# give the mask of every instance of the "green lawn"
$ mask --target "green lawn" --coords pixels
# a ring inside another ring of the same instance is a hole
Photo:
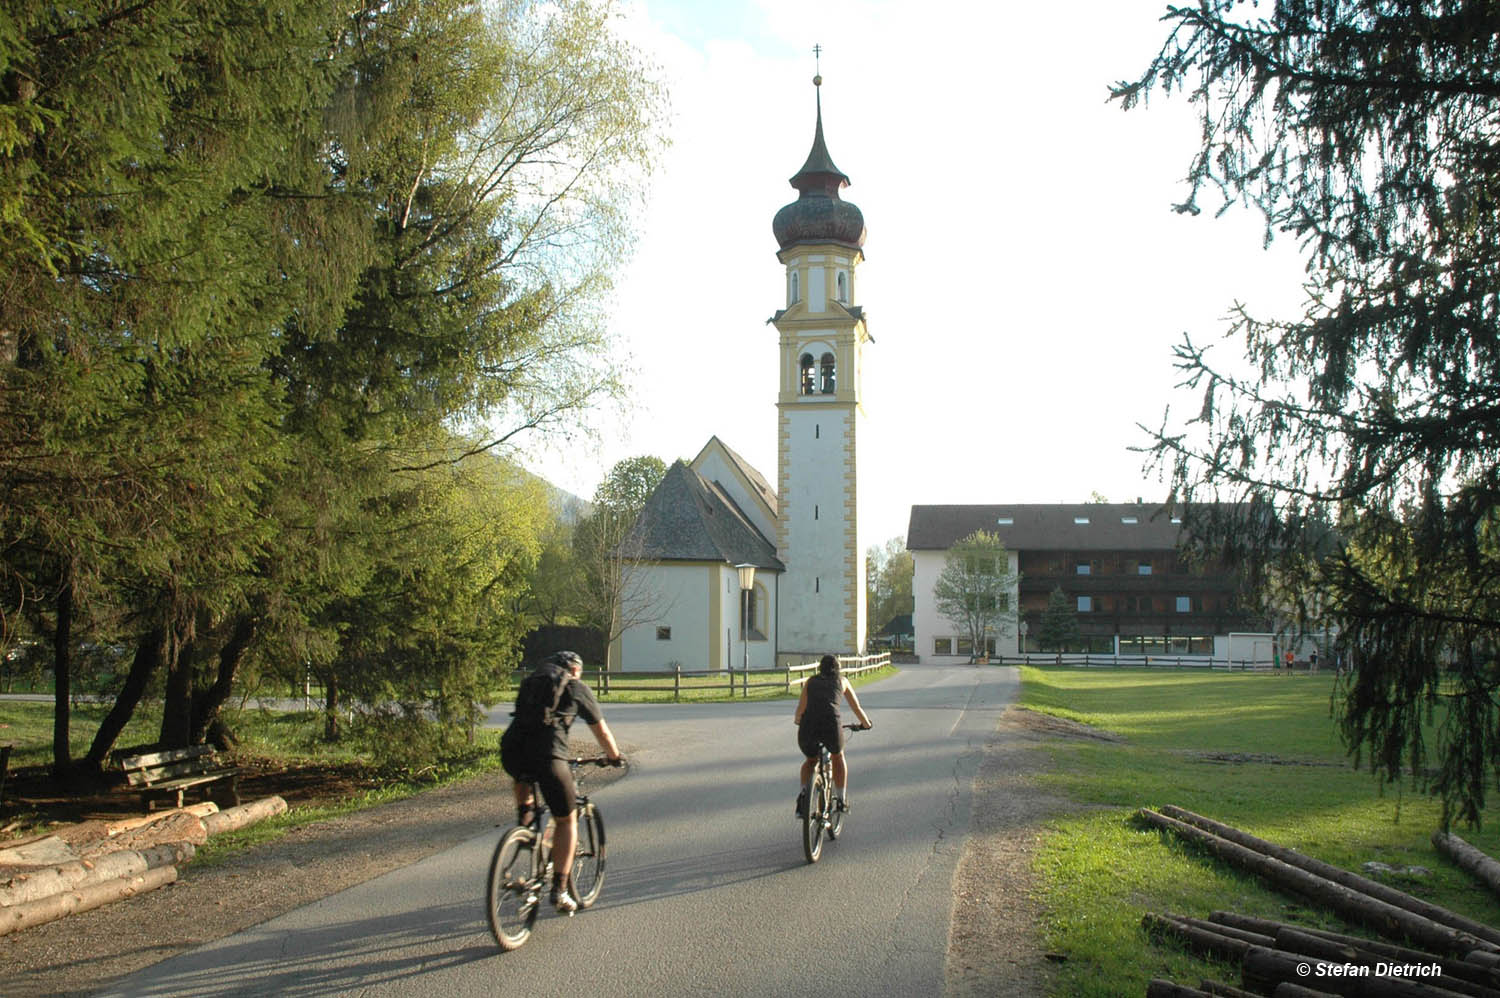
[[[1483,921],[1500,925],[1500,902],[1439,855],[1427,840],[1440,819],[1437,803],[1401,785],[1384,786],[1368,773],[1351,768],[1329,712],[1334,677],[1140,670],[1022,668],[1022,705],[1123,735],[1123,745],[1059,739],[1049,743],[1051,770],[1037,776],[1039,788],[1079,803],[1081,813],[1049,823],[1034,862],[1041,879],[1046,950],[1065,958],[1053,965],[1051,994],[1073,996],[1144,994],[1148,980],[1161,975],[1189,985],[1206,976],[1236,984],[1238,970],[1214,966],[1148,940],[1139,925],[1147,910],[1206,917],[1215,908],[1355,931],[1336,917],[1266,888],[1176,839],[1131,820],[1136,808],[1176,804],[1358,873],[1365,862],[1428,867],[1432,875],[1391,879],[1393,886]],[[1492,855],[1500,854],[1500,823],[1489,820],[1483,832],[1455,828],[1464,838]],[[1211,755],[1253,757],[1256,761],[1214,761]]]

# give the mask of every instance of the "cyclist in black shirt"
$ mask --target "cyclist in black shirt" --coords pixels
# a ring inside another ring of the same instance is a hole
[[[583,718],[608,758],[618,766],[624,760],[590,688],[580,679],[583,662],[576,653],[563,650],[545,660],[520,685],[512,722],[501,737],[502,768],[513,778],[518,824],[528,824],[535,804],[531,783],[538,787],[551,814],[553,879],[552,902],[558,910],[569,914],[579,907],[566,888],[576,845],[576,790],[569,764],[568,732],[575,718]]]
[[[869,729],[872,723],[861,706],[852,686],[841,674],[837,657],[826,653],[820,660],[818,674],[804,682],[794,719],[798,727],[798,744],[805,757],[800,773],[796,812],[799,817],[803,816],[806,806],[806,787],[819,755],[819,743],[826,744],[831,752],[837,807],[847,811],[847,767],[843,751],[844,738],[838,701],[841,695],[847,701],[864,729]]]

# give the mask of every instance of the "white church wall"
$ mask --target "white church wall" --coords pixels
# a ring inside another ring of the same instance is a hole
[[[673,662],[680,662],[685,670],[700,670],[722,667],[722,651],[715,660],[709,636],[719,631],[720,608],[714,606],[719,591],[714,582],[718,566],[701,563],[650,565],[639,570],[646,576],[656,610],[651,619],[628,628],[619,640],[621,669],[634,671],[671,669]]]
[[[642,569],[648,576],[660,609],[653,619],[627,629],[618,641],[620,668],[627,671],[669,671],[678,663],[684,671],[719,671],[728,663],[737,670],[743,666],[746,646],[740,635],[740,594],[737,570],[727,564],[695,562],[652,565]],[[757,597],[762,604],[756,615],[764,636],[748,642],[751,669],[772,668],[775,664],[774,644],[776,613],[777,575],[772,571],[757,572]]]
[[[719,571],[719,590],[724,612],[718,639],[720,646],[718,654],[726,657],[731,667],[737,670],[744,668],[747,659],[752,670],[773,668],[776,664],[775,645],[777,573],[758,570],[755,576],[756,607],[751,640],[743,641],[741,628],[742,598],[737,569],[726,564]]]

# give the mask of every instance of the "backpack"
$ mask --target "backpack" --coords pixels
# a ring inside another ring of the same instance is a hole
[[[544,663],[521,682],[512,716],[520,722],[534,726],[557,727],[561,718],[558,708],[571,677],[569,671],[551,663]]]

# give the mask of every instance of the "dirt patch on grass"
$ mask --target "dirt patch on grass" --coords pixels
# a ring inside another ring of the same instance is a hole
[[[1006,711],[985,746],[973,786],[971,829],[952,883],[955,897],[945,972],[945,998],[1028,998],[1045,993],[1046,961],[1041,939],[1042,909],[1035,893],[1036,881],[1030,864],[1045,820],[1078,808],[1066,799],[1046,795],[1037,788],[1033,776],[1050,762],[1044,746],[1051,738],[1108,736],[1087,726],[1013,706]]]
[[[1006,716],[1016,715],[1012,719],[1016,725],[1025,730],[1040,734],[1073,738],[1082,738],[1121,744],[1126,740],[1120,735],[1079,722],[1036,711],[1024,707],[1012,706]]]
[[[1214,752],[1194,751],[1183,753],[1197,761],[1226,764],[1261,764],[1272,765],[1345,768],[1345,763],[1325,760],[1293,759],[1262,753]]]

